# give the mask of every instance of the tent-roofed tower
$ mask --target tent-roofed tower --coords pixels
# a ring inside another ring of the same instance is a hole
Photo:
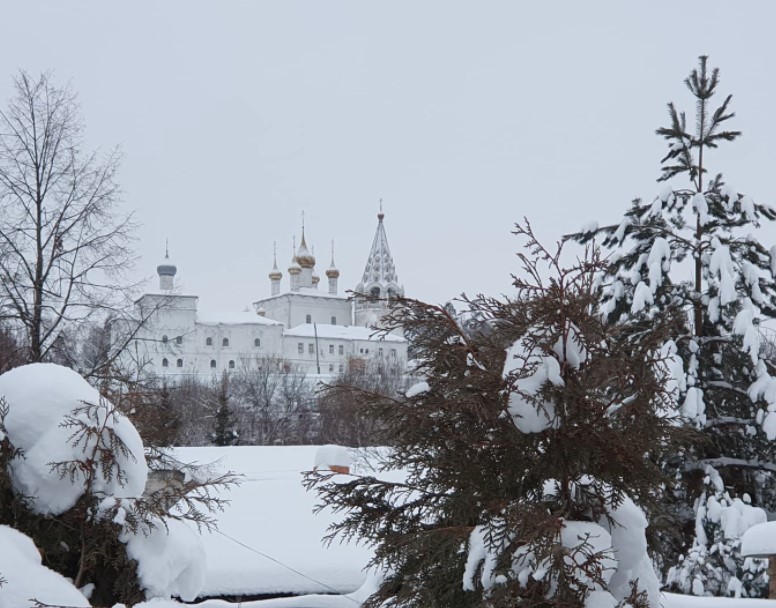
[[[404,296],[404,287],[399,283],[394,261],[390,251],[384,224],[384,215],[381,203],[377,227],[362,279],[356,288],[357,295],[355,305],[355,325],[366,326],[377,325],[388,309],[388,299]]]

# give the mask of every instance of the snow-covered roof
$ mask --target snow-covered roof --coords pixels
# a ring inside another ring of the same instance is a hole
[[[235,324],[251,324],[267,326],[272,326],[283,325],[280,322],[258,315],[254,312],[248,311],[239,311],[237,312],[232,311],[224,313],[198,313],[197,323],[204,325]]]
[[[287,330],[285,330],[284,335],[310,338],[315,337],[317,328],[317,338],[332,339],[384,341],[390,342],[403,342],[407,341],[403,337],[393,334],[382,335],[376,334],[374,330],[367,327],[334,325],[323,324],[315,326],[312,324],[303,324]]]
[[[159,291],[155,292],[147,292],[138,297],[133,303],[137,303],[144,298],[149,296],[152,297],[168,298],[172,299],[177,298],[198,299],[198,296],[194,295],[181,293],[172,291]]]
[[[272,296],[258,300],[253,304],[256,305],[273,300],[291,296],[302,296],[338,300],[340,301],[349,299],[347,295],[331,294],[326,291],[308,287],[300,287],[298,291],[288,291]]]

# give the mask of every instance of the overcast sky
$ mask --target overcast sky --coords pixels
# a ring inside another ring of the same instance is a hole
[[[123,206],[135,210],[140,221],[137,276],[151,276],[162,257],[167,237],[183,290],[200,296],[200,308],[212,312],[237,310],[268,293],[274,240],[286,286],[292,236],[300,232],[301,212],[305,210],[308,243],[315,246],[320,275],[329,263],[331,239],[335,239],[341,289],[356,287],[374,235],[379,198],[384,200],[386,229],[399,276],[407,295],[442,302],[460,293],[497,295],[509,291],[518,243],[509,231],[525,215],[549,242],[591,220],[616,223],[633,197],[653,198],[663,146],[653,130],[666,122],[665,103],[671,99],[690,112],[693,106],[681,82],[704,52],[722,71],[721,93],[734,93],[735,124],[745,137],[711,155],[711,171],[723,171],[731,184],[762,202],[775,202],[776,46],[773,33],[776,5],[771,2],[467,2],[197,2],[163,2],[99,3],[17,2],[4,6],[0,39],[0,103],[11,97],[11,77],[17,69],[54,71],[59,82],[71,81],[83,107],[90,147],[123,148]],[[776,239],[773,229],[763,237],[769,247]]]

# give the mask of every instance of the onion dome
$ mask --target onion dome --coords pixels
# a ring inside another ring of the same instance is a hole
[[[276,254],[276,249],[273,253],[273,267],[268,277],[272,280],[282,280],[282,272],[278,269],[277,265]]]
[[[325,271],[327,278],[331,279],[339,277],[340,273],[335,264],[334,257],[334,243],[332,240],[332,255],[330,267]]]
[[[260,306],[256,311],[258,316],[262,316],[262,317],[266,316],[266,311],[264,307],[262,306]]]
[[[163,263],[157,266],[157,274],[160,276],[169,276],[174,277],[177,272],[177,267],[172,263],[167,260]]]
[[[310,269],[314,267],[316,261],[314,255],[308,250],[305,238],[304,230],[303,228],[300,246],[297,252],[296,258],[299,265],[303,268],[308,268]]]
[[[315,288],[319,283],[320,281],[320,278],[316,273],[312,274],[311,279],[312,284]]]
[[[302,268],[298,262],[296,255],[292,260],[292,262],[288,269],[289,274],[294,275],[300,274],[302,270]]]
[[[299,275],[303,269],[299,264],[296,256],[294,256],[290,265],[288,268],[289,275]]]
[[[169,255],[169,248],[166,244],[165,259],[161,264],[157,266],[157,273],[160,277],[164,276],[173,277],[177,274],[177,268],[175,264],[170,260]]]

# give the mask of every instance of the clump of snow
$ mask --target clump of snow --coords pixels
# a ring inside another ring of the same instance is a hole
[[[585,574],[585,566],[592,557],[597,557],[602,569],[601,575],[603,582],[608,584],[617,566],[618,562],[614,555],[611,535],[601,526],[595,523],[583,521],[565,521],[560,534],[561,545],[568,550],[568,555],[564,558],[567,564],[577,567],[576,573],[579,580],[591,590],[600,590],[597,583]]]
[[[622,599],[629,595],[631,581],[638,580],[639,591],[646,591],[651,606],[660,605],[660,584],[647,551],[646,530],[649,524],[643,511],[627,496],[618,507],[610,511],[611,522],[604,517],[599,523],[610,532],[612,549],[617,560],[617,567],[610,577],[608,588],[615,597]]]
[[[675,396],[679,393],[686,391],[686,377],[682,358],[679,356],[677,346],[673,340],[669,340],[661,347],[661,359],[667,373],[665,389],[670,394]]]
[[[649,286],[644,281],[639,281],[636,287],[631,306],[632,313],[637,313],[644,309],[648,305],[652,305],[654,302],[653,293]]]
[[[696,193],[692,200],[692,205],[694,210],[698,216],[699,220],[702,225],[706,224],[708,220],[708,203],[703,193]]]
[[[351,460],[347,448],[337,445],[330,444],[321,446],[316,450],[314,466],[315,469],[326,469],[330,467],[338,467],[349,468],[351,465]]]
[[[607,591],[597,590],[589,592],[584,605],[585,608],[617,608],[618,603],[612,594]]]
[[[145,486],[148,472],[142,441],[133,424],[108,402],[75,371],[58,365],[37,363],[16,368],[0,375],[0,396],[5,398],[9,410],[5,420],[6,431],[12,444],[23,451],[24,456],[13,460],[10,466],[14,487],[19,493],[32,497],[31,506],[35,512],[59,514],[72,507],[81,495],[86,491],[87,477],[83,470],[77,468],[73,482],[69,476],[62,477],[52,469],[52,464],[82,460],[95,448],[95,439],[87,439],[79,443],[72,436],[78,428],[72,424],[103,425],[112,430],[128,449],[129,455],[115,454],[116,461],[124,474],[121,480],[115,474],[109,480],[98,465],[92,472],[93,478],[90,490],[117,496],[136,497],[141,495]]]
[[[769,249],[770,267],[772,278],[776,278],[776,244]]]
[[[671,197],[672,197],[673,193],[673,189],[671,185],[666,182],[662,187],[658,195],[659,200],[663,202],[668,202]]]
[[[496,553],[489,549],[486,539],[487,528],[483,526],[476,526],[470,534],[469,539],[467,559],[463,576],[463,590],[473,591],[478,587],[475,583],[475,576],[479,571],[480,577],[480,583],[484,589],[490,589],[493,585],[493,573],[496,563]]]
[[[137,561],[137,572],[140,585],[148,598],[178,596],[185,601],[194,601],[204,586],[206,567],[206,556],[201,537],[184,522],[176,520],[168,520],[165,525],[160,520],[152,530],[139,530],[135,533],[126,532],[120,540],[126,543],[128,556]]]
[[[518,339],[507,351],[503,377],[507,378],[512,374],[529,370],[526,376],[520,377],[515,381],[508,400],[508,411],[518,429],[524,433],[534,433],[541,432],[551,427],[555,419],[555,414],[553,404],[539,401],[538,394],[547,382],[557,386],[563,386],[558,359],[552,356],[544,356],[529,351],[523,339]]]
[[[580,230],[581,234],[587,234],[597,232],[599,225],[597,221],[594,220],[584,223]]]
[[[579,369],[580,365],[587,360],[588,354],[582,342],[582,338],[578,329],[573,323],[569,323],[565,335],[565,341],[562,335],[553,346],[553,351],[557,356],[559,361],[563,361],[575,369]],[[562,385],[562,378],[559,384]]]
[[[740,199],[741,209],[747,221],[754,222],[757,218],[755,207],[753,199],[749,196],[744,196]]]
[[[747,297],[743,302],[741,310],[737,314],[734,320],[733,329],[733,333],[739,335],[743,336],[743,352],[748,352],[754,365],[756,365],[759,359],[760,345],[760,335],[757,327],[755,323],[756,311],[751,301]]]
[[[713,250],[710,258],[709,271],[718,281],[720,304],[724,306],[730,303],[737,301],[738,297],[735,282],[735,277],[737,273],[735,266],[731,258],[729,248],[723,244],[715,237],[711,243]]]
[[[427,392],[431,389],[426,381],[421,381],[411,386],[406,392],[406,398],[411,398]]]
[[[746,557],[757,557],[761,558],[773,556],[776,556],[776,521],[770,522],[761,522],[751,526],[741,537],[741,554]]]
[[[40,553],[30,538],[14,529],[0,524],[0,574],[5,580],[0,587],[0,606],[11,608],[25,608],[35,606],[33,599],[47,605],[78,607],[89,607],[90,603],[85,596],[64,577],[42,565]]]
[[[683,415],[689,419],[700,423],[705,422],[705,404],[702,390],[696,387],[690,387],[687,390],[681,410]]]
[[[729,211],[731,210],[733,205],[739,200],[739,196],[735,188],[728,184],[724,184],[720,189],[721,196],[728,200],[725,206],[726,210]]]
[[[661,237],[657,237],[654,241],[647,259],[648,274],[650,290],[654,295],[663,281],[664,275],[670,271],[671,249],[667,240]]]

